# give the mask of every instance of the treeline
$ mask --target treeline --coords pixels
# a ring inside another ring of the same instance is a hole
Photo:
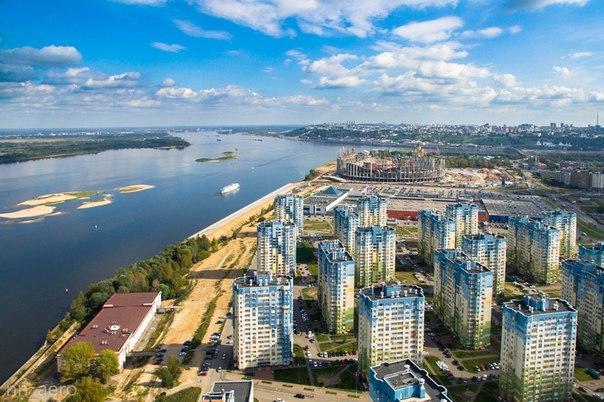
[[[0,163],[12,163],[45,158],[73,156],[77,155],[98,153],[106,150],[149,148],[184,148],[191,144],[182,138],[164,134],[143,134],[135,133],[132,134],[76,135],[63,137],[38,137],[34,139],[28,138],[18,141],[0,141]]]
[[[154,257],[134,263],[128,267],[120,269],[113,277],[90,285],[86,292],[81,292],[72,302],[69,311],[54,330],[50,330],[47,335],[47,341],[54,342],[68,328],[75,322],[81,323],[90,320],[112,294],[117,293],[156,291],[161,291],[163,299],[176,299],[184,297],[189,292],[189,284],[185,277],[191,267],[196,263],[206,258],[219,248],[220,244],[216,239],[211,241],[205,235],[189,239],[187,241],[169,246]]]
[[[480,157],[468,155],[446,155],[446,167],[451,168],[481,168],[512,167],[511,159],[508,157],[494,157],[487,159]]]

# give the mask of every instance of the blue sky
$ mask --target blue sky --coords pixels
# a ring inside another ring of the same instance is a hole
[[[595,0],[141,0],[2,0],[0,10],[0,127],[70,127],[243,124],[300,124],[352,120],[368,122],[449,123],[544,123],[562,121],[582,125],[594,122],[597,109],[604,110],[604,1]]]

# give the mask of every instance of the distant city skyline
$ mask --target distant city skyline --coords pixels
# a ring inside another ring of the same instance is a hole
[[[0,128],[177,126],[222,125],[312,124],[335,121],[477,124],[566,123],[584,126],[595,123],[598,111],[604,111],[604,54],[602,50],[604,3],[593,0],[363,0],[304,1],[284,0],[144,0],[27,1],[7,0],[0,7],[4,17],[0,30]]]

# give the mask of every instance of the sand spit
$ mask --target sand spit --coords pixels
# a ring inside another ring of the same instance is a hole
[[[11,219],[18,219],[33,218],[37,217],[46,216],[53,213],[56,207],[52,206],[44,205],[39,205],[34,207],[21,210],[13,212],[0,214],[0,218]]]
[[[77,192],[67,192],[47,194],[39,196],[33,199],[21,202],[19,205],[30,206],[36,206],[53,204],[54,205],[62,203],[67,201],[84,198],[89,198],[89,197],[97,194],[99,192],[93,191],[79,191]]]
[[[85,209],[97,207],[107,205],[112,203],[111,197],[110,196],[106,196],[102,199],[93,201],[89,201],[82,203],[79,207],[78,205],[77,209]]]
[[[156,186],[144,184],[134,184],[136,185],[132,185],[121,187],[118,189],[120,193],[130,193],[143,191],[154,188]]]

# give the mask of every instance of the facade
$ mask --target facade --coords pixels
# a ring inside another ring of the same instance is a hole
[[[394,229],[386,226],[372,226],[368,227],[357,228],[355,236],[356,243],[355,248],[356,275],[355,282],[356,288],[370,286],[372,283],[393,280],[395,276],[396,233]]]
[[[559,261],[560,249],[560,230],[537,221],[524,217],[520,218],[511,218],[509,222],[508,253],[508,259],[511,265],[515,267],[522,274],[531,276],[537,283],[546,284],[550,284],[560,280],[560,265]]]
[[[504,290],[506,272],[507,252],[507,242],[505,237],[499,235],[489,234],[476,234],[474,235],[464,235],[462,238],[461,249],[463,253],[476,262],[486,267],[493,272],[493,295],[502,294]]]
[[[455,248],[455,221],[452,220],[431,210],[420,210],[419,214],[418,233],[418,252],[428,264],[432,263],[434,252],[438,249],[451,249]]]
[[[358,334],[358,351],[359,371],[365,376],[369,373],[369,368],[387,362],[409,359],[419,363],[423,359],[424,331],[424,296],[421,288],[414,285],[402,285],[397,281],[391,281],[361,289],[359,293]]]
[[[354,298],[355,288],[354,284],[355,276],[355,262],[339,240],[333,240],[319,242],[318,249],[318,263],[319,267],[318,280],[318,299],[321,312],[330,333],[341,334],[352,331],[354,324],[355,302]]]
[[[308,197],[304,201],[304,216],[313,215],[326,215],[332,212],[334,208],[347,198],[351,191],[351,188],[338,188],[331,186],[324,189],[319,192]]]
[[[411,155],[406,155],[400,152],[395,152],[380,150],[358,153],[353,150],[346,151],[338,156],[337,161],[336,173],[341,177],[348,179],[363,181],[418,183],[436,181],[444,178],[445,168],[445,158],[435,153],[427,154],[421,146],[417,146]]]
[[[269,272],[262,272],[248,271],[244,276],[236,279],[233,284],[233,334],[234,358],[240,370],[252,367],[275,365],[288,365],[292,362],[293,354],[293,279],[289,276],[277,276]]]
[[[365,196],[357,199],[357,211],[359,218],[359,226],[363,227],[376,226],[385,226],[387,223],[387,202],[385,198],[374,196]]]
[[[577,221],[576,213],[567,211],[555,210],[541,213],[542,221],[545,225],[553,227],[560,230],[560,258],[574,258],[577,253],[576,233]]]
[[[369,383],[369,396],[373,402],[380,402],[425,401],[430,400],[442,402],[453,401],[447,394],[447,389],[443,386],[431,378],[427,371],[423,370],[411,360],[407,359],[389,363],[384,363],[370,368],[368,377]]]
[[[567,302],[560,299],[550,299],[539,294],[525,295],[522,300],[515,300],[502,304],[502,332],[499,386],[502,398],[509,401],[557,401],[570,400],[574,377],[577,322],[577,311]]]
[[[296,225],[292,223],[287,223],[280,221],[267,221],[259,224],[257,228],[257,267],[259,271],[267,271],[279,275],[294,275],[296,270],[296,248],[297,232]]]
[[[596,266],[604,267],[604,242],[587,245],[579,245],[579,259],[586,261],[593,262]]]
[[[351,255],[354,255],[355,251],[355,238],[356,230],[359,226],[360,221],[359,216],[352,207],[346,206],[339,206],[334,209],[334,223],[335,235],[342,243]]]
[[[461,247],[462,237],[464,235],[471,235],[478,234],[478,219],[479,211],[477,205],[466,203],[459,203],[455,204],[451,204],[446,206],[446,217],[454,221],[456,226],[455,233],[455,247]]]
[[[562,265],[562,297],[576,308],[578,316],[578,331],[577,336],[579,344],[586,349],[598,352],[604,352],[604,268],[590,262],[575,260],[563,260]]]
[[[294,223],[296,226],[298,231],[298,235],[302,235],[304,226],[304,199],[300,196],[290,194],[279,195],[275,198],[274,205],[274,219],[277,220],[288,223]]]
[[[97,353],[107,349],[116,351],[120,370],[122,369],[128,353],[132,351],[147,329],[161,304],[161,292],[140,292],[138,293],[115,293],[106,301],[97,315],[77,334],[66,343],[57,354],[57,370],[61,372],[61,352],[77,342],[90,342]]]
[[[493,287],[493,273],[484,266],[471,259],[457,249],[440,249],[435,252],[434,263],[434,310],[444,323],[457,337],[465,348],[472,349],[486,348],[490,344],[491,322],[491,314]]]

